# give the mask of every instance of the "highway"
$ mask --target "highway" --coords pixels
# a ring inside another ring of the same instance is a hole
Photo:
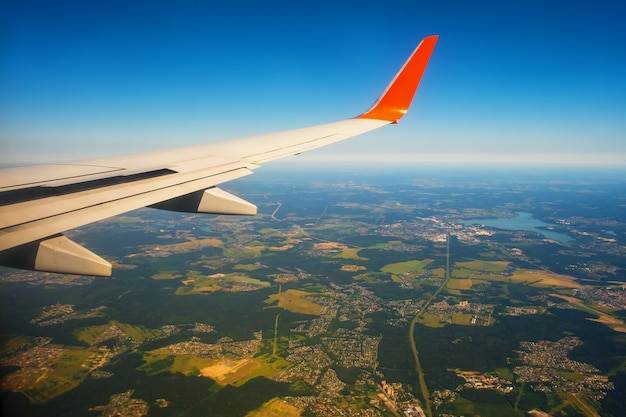
[[[445,278],[442,283],[424,305],[411,321],[409,331],[409,340],[413,353],[416,365],[415,369],[418,375],[421,393],[424,401],[425,410],[427,417],[432,417],[432,412],[430,404],[430,394],[425,380],[425,376],[419,360],[419,353],[415,341],[414,332],[415,326],[420,317],[424,314],[430,304],[447,284],[450,278],[450,236],[448,233],[446,241],[446,267]]]

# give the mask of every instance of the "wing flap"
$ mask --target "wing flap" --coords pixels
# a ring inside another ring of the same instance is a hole
[[[51,197],[47,199],[26,202],[0,208],[0,251],[60,233],[67,230],[143,207],[151,205],[182,195],[213,187],[218,184],[251,174],[251,170],[240,164],[234,164],[230,167],[221,167],[208,172],[189,174],[179,174],[172,177],[153,179],[78,193],[69,197]]]
[[[48,164],[42,165],[6,168],[1,171],[0,180],[0,190],[2,192],[29,187],[37,186],[65,181],[72,182],[80,181],[85,178],[92,178],[104,175],[108,176],[117,175],[123,168],[75,164]]]

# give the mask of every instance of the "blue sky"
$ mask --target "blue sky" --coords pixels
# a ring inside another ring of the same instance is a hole
[[[390,126],[351,140],[298,157],[298,162],[376,160],[380,161],[505,163],[528,162],[626,165],[626,27],[623,23],[626,7],[619,1],[448,1],[424,2],[412,0],[358,1],[127,1],[21,1],[2,4],[0,86],[0,163],[22,163],[76,159],[188,145],[313,125],[355,116],[371,105],[423,36],[437,34],[441,36],[409,114],[396,126]]]

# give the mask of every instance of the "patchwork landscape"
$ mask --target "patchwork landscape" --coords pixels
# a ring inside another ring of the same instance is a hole
[[[404,170],[397,172],[340,171],[326,176],[307,172],[287,178],[276,170],[230,184],[230,190],[260,206],[256,217],[232,217],[174,213],[145,209],[69,232],[72,238],[113,261],[115,271],[111,278],[78,277],[3,269],[0,276],[1,318],[0,367],[3,415],[126,416],[526,416],[618,416],[626,413],[626,256],[626,182],[615,172],[510,172]]]

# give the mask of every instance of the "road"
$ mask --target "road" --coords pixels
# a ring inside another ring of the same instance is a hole
[[[442,283],[418,312],[410,323],[409,334],[409,340],[414,357],[416,365],[415,369],[418,375],[421,393],[424,400],[425,410],[427,416],[432,417],[432,411],[430,403],[430,394],[425,380],[425,376],[419,360],[419,353],[415,341],[414,332],[415,326],[420,317],[424,314],[430,304],[447,284],[450,278],[450,236],[448,233],[446,243],[446,269],[445,278]]]

